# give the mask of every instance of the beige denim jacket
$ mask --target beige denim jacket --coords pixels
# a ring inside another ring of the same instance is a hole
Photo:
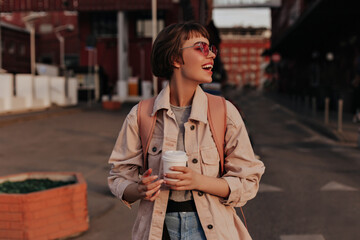
[[[225,139],[225,174],[221,177],[229,183],[230,195],[225,199],[209,194],[196,191],[192,191],[199,217],[206,236],[208,240],[233,240],[237,239],[246,240],[251,239],[250,235],[237,215],[234,207],[243,206],[249,200],[255,197],[259,187],[259,181],[265,169],[263,163],[255,158],[243,121],[237,110],[231,103],[227,101],[227,129]],[[185,149],[188,156],[188,166],[195,171],[208,176],[219,177],[219,163],[220,159],[214,142],[211,133],[207,118],[207,97],[201,88],[197,87],[193,100],[191,113],[188,121],[185,125]],[[108,181],[112,193],[120,199],[129,207],[132,205],[122,199],[125,188],[130,184],[139,181],[139,173],[143,163],[141,143],[139,137],[139,130],[137,122],[137,104],[130,112],[124,122],[109,161],[112,167]],[[175,117],[170,107],[170,89],[168,85],[157,97],[154,105],[153,114],[157,113],[157,120],[152,140],[151,139],[148,155],[148,166],[153,169],[153,174],[162,176],[163,170],[161,159],[162,153],[169,150],[176,150],[178,133],[179,129],[176,123]],[[133,239],[145,239],[158,240],[162,239],[163,225],[168,201],[169,191],[166,186],[162,186],[160,194],[154,202],[141,200],[132,234]]]

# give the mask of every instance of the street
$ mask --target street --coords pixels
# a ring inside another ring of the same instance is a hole
[[[251,93],[236,98],[239,105],[246,114],[247,126],[253,139],[255,151],[260,156],[266,167],[265,173],[261,181],[260,191],[256,198],[248,203],[244,208],[247,219],[249,230],[254,240],[346,240],[355,240],[360,239],[360,231],[358,227],[360,223],[360,151],[352,147],[344,146],[325,138],[298,122],[291,111],[262,96],[255,93]]]
[[[353,147],[337,143],[322,136],[298,122],[294,113],[257,92],[232,95],[245,114],[247,126],[254,144],[255,153],[260,156],[266,167],[265,173],[261,181],[260,190],[256,198],[248,202],[243,209],[247,220],[249,231],[254,240],[360,240],[360,195],[360,151]],[[29,117],[0,125],[0,174],[4,176],[10,174],[34,171],[77,171],[83,173],[88,185],[88,202],[90,218],[90,230],[74,239],[85,240],[130,239],[132,226],[136,213],[136,203],[132,211],[110,194],[107,185],[107,176],[109,169],[107,162],[123,120],[133,104],[124,104],[120,112],[103,111],[100,106],[82,107],[65,109],[59,113],[34,113]]]

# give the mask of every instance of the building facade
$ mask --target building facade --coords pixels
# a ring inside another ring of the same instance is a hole
[[[1,44],[0,59],[0,70],[5,69],[9,72],[26,73],[30,72],[30,55],[29,36],[29,32],[25,29],[9,23],[0,22],[0,30],[2,38]]]
[[[257,88],[265,81],[264,70],[269,61],[269,57],[261,56],[265,49],[269,48],[270,44],[270,38],[271,34],[269,30],[264,28],[244,28],[241,27],[237,28],[226,28],[220,29],[220,34],[222,41],[220,47],[221,58],[227,73],[227,83],[240,87],[249,86]]]
[[[150,62],[150,55],[152,43],[152,17],[151,13],[152,5],[152,0],[124,0],[120,1],[114,0],[93,1],[83,0],[45,0],[41,1],[35,0],[24,1],[18,0],[2,0],[0,6],[1,18],[2,22],[10,23],[26,29],[22,20],[30,11],[45,12],[47,15],[34,21],[36,29],[36,62],[60,65],[61,60],[59,48],[60,44],[54,33],[54,29],[63,25],[74,25],[72,32],[62,31],[61,35],[65,38],[65,63],[68,69],[74,69],[74,71],[86,71],[90,67],[98,66],[102,73],[104,85],[103,90],[104,94],[114,90],[115,85],[120,81],[126,81],[130,77],[135,77],[141,81],[152,81],[152,76]],[[158,32],[163,28],[171,23],[192,20],[200,21],[205,26],[211,20],[212,0],[157,0],[157,28]],[[5,70],[15,73],[21,71],[8,69]],[[31,43],[27,41],[27,46]],[[29,71],[25,69],[21,72]]]
[[[281,55],[281,62],[272,64],[273,70],[277,70],[271,86],[278,91],[285,94],[295,96],[299,99],[304,99],[310,97],[316,99],[318,109],[324,109],[325,98],[330,98],[330,106],[333,110],[337,109],[337,101],[342,98],[344,102],[344,111],[353,113],[360,108],[360,61],[360,13],[355,1],[317,0],[284,0],[281,8],[272,9],[272,42],[271,47],[267,54],[271,56],[277,53]]]

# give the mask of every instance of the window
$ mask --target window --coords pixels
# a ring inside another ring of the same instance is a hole
[[[43,34],[45,34],[52,33],[53,31],[53,25],[48,23],[42,23],[39,27],[39,32]]]
[[[238,51],[239,53],[238,48],[233,47],[231,50],[232,53],[238,53]]]
[[[249,51],[251,54],[256,54],[256,48],[250,48]]]
[[[235,56],[231,58],[231,60],[233,63],[237,63],[239,60],[239,58]]]
[[[79,64],[79,56],[77,55],[65,55],[65,66],[69,67],[78,66]]]
[[[138,37],[151,38],[152,38],[152,20],[150,19],[138,19],[136,23],[136,32]],[[158,19],[157,24],[157,31],[158,33],[163,29],[165,24],[163,19]]]
[[[251,56],[249,60],[253,62],[256,62],[257,58],[258,57],[252,56]]]
[[[10,44],[9,42],[8,53],[12,55],[13,54],[15,54],[16,48],[16,46],[14,42],[11,42]]]
[[[229,52],[229,49],[228,48],[225,48],[221,49],[221,52],[224,53],[224,54]]]
[[[93,12],[92,15],[91,23],[92,27],[93,35],[97,37],[108,37],[117,36],[117,17],[116,12]]]
[[[19,46],[19,55],[21,56],[25,56],[26,52],[26,48],[24,43],[21,43]]]
[[[250,73],[250,77],[253,81],[256,77],[256,74],[253,72]]]
[[[1,52],[2,54],[5,50],[5,43],[3,40],[1,43]]]
[[[246,54],[248,52],[247,48],[241,48],[241,53]]]
[[[247,61],[247,57],[246,56],[242,56],[241,58],[242,62],[246,62]]]
[[[78,12],[76,11],[64,11],[64,15],[67,16],[78,16]]]

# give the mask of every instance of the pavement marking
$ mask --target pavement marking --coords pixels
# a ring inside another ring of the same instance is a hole
[[[358,189],[354,188],[353,187],[342,184],[335,181],[332,181],[328,183],[321,188],[321,191],[358,191]]]
[[[281,188],[267,184],[261,183],[260,184],[258,192],[282,192],[283,190]]]
[[[313,235],[284,235],[280,236],[280,240],[324,240],[326,239],[322,236],[324,235],[319,234],[315,234]]]

